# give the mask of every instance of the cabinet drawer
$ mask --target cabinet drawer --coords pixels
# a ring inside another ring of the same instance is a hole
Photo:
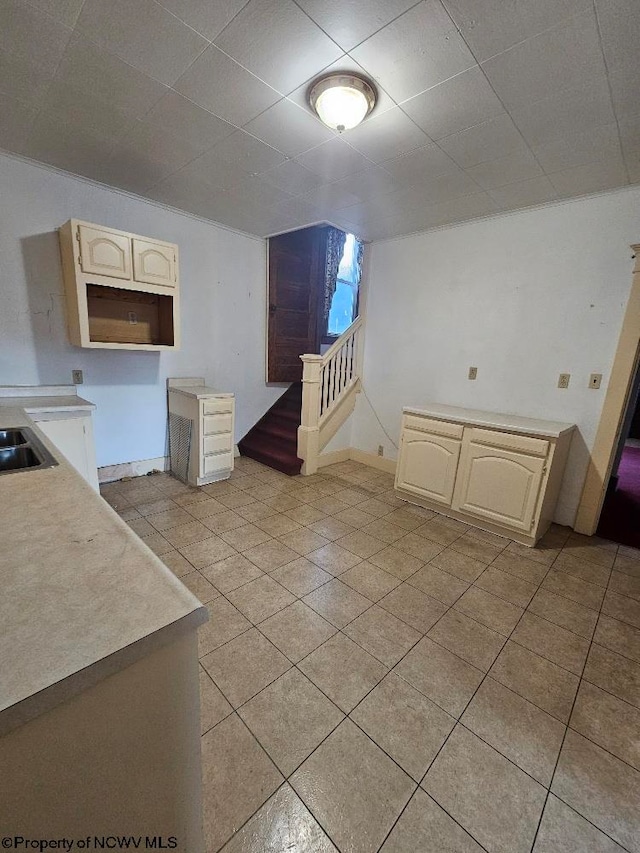
[[[206,415],[202,418],[203,432],[205,436],[219,433],[230,432],[232,428],[232,413],[220,414]]]
[[[219,434],[207,435],[204,437],[203,448],[203,452],[205,456],[211,454],[231,451],[232,447],[232,438],[231,433],[221,433]]]
[[[480,444],[509,450],[534,456],[546,457],[550,443],[546,440],[534,438],[517,434],[505,433],[477,428],[467,428],[465,438],[468,436],[470,442],[476,445]]]
[[[203,476],[206,476],[222,470],[230,470],[232,467],[233,457],[231,453],[227,452],[205,456],[203,460]]]
[[[404,422],[405,427],[414,430],[460,439],[463,434],[463,426],[459,424],[411,415],[406,415]]]
[[[226,398],[213,398],[204,400],[202,404],[204,415],[232,412],[233,408],[233,397],[228,397]]]

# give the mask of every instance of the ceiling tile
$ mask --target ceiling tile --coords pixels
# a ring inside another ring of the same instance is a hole
[[[290,100],[283,99],[244,126],[245,130],[288,156],[295,156],[334,137],[335,133],[325,126],[307,110],[302,109]]]
[[[171,172],[176,171],[203,153],[199,148],[193,145],[187,140],[168,132],[159,133],[157,127],[144,121],[136,121],[129,125],[119,142],[114,157],[126,156],[133,160],[140,155],[144,158],[166,167],[162,177]]]
[[[35,107],[0,93],[0,148],[16,152],[22,151],[28,135],[35,112]]]
[[[525,148],[521,148],[503,157],[467,168],[466,172],[471,177],[483,188],[487,190],[528,179],[543,174],[542,169],[531,152]]]
[[[160,99],[144,117],[144,123],[155,129],[156,133],[167,133],[190,144],[199,154],[204,152],[235,131],[235,127],[190,101],[174,91],[170,90]]]
[[[102,181],[104,177],[102,168],[107,163],[115,142],[109,137],[102,137],[90,131],[81,124],[76,124],[69,121],[60,122],[58,117],[43,114],[37,117],[32,127],[23,150],[24,155],[70,172]]]
[[[543,176],[530,179],[522,182],[514,183],[498,189],[490,190],[489,194],[501,209],[516,209],[539,204],[556,199],[558,194],[547,176]]]
[[[352,57],[365,68],[396,101],[403,101],[477,64],[439,0],[423,0],[351,52]]]
[[[605,67],[594,14],[590,12],[576,16],[568,21],[526,41],[519,44],[483,63],[482,67],[496,92],[508,109],[519,108],[544,97],[549,93],[592,80],[602,80],[605,76]]]
[[[325,184],[301,196],[300,199],[316,207],[320,211],[337,210],[354,204],[360,200],[348,191],[334,184]]]
[[[335,138],[301,155],[297,159],[301,164],[320,175],[328,181],[337,180],[348,175],[364,170],[370,166],[371,162],[358,152],[352,148],[340,138]]]
[[[404,184],[424,183],[435,176],[459,171],[459,168],[438,145],[432,144],[393,160],[387,161],[383,164],[385,169],[391,173],[394,178]]]
[[[524,140],[508,114],[504,113],[495,118],[439,140],[438,145],[459,165],[464,168],[505,156],[515,151],[526,147]]]
[[[13,62],[36,67],[47,73],[53,73],[72,34],[72,30],[21,0],[4,0],[0,6],[0,52]]]
[[[638,53],[640,42],[640,6],[636,0],[596,0],[596,7],[603,46],[608,68],[611,73],[623,70],[631,70],[638,74]]]
[[[476,66],[430,89],[403,103],[402,108],[432,139],[437,140],[486,121],[504,112],[504,107],[490,86],[480,68]]]
[[[134,193],[146,195],[151,188],[174,171],[166,162],[159,162],[141,150],[131,150],[116,146],[107,162],[102,165],[100,180],[111,185]]]
[[[35,103],[43,98],[52,79],[52,72],[43,69],[34,64],[16,58],[3,51],[0,55],[0,93],[22,101]]]
[[[351,0],[347,3],[342,0],[298,0],[298,3],[323,30],[346,51],[363,41],[414,5],[417,0]]]
[[[201,177],[195,178],[189,178],[181,171],[164,179],[147,191],[147,196],[160,202],[208,218],[216,219],[222,212],[222,206],[219,200],[221,196],[220,190],[209,185]]]
[[[602,162],[585,164],[555,173],[549,176],[549,180],[557,191],[559,196],[568,197],[594,192],[627,185],[628,179],[626,170],[620,154]]]
[[[632,116],[626,116],[621,118],[619,124],[620,136],[623,152],[627,160],[631,157],[636,159],[640,159],[640,113]],[[613,154],[613,151],[607,151],[607,155]],[[600,159],[606,159],[604,156]]]
[[[74,27],[83,4],[85,0],[29,0],[33,6],[37,6],[38,10],[47,14],[56,20],[65,25],[72,28]]]
[[[143,115],[168,91],[167,87],[137,70],[111,54],[98,48],[86,39],[78,35],[74,34],[59,65],[55,78],[56,82],[95,97],[99,101],[108,103],[134,117]]]
[[[425,182],[415,189],[415,194],[421,196],[423,205],[428,206],[446,202],[467,195],[478,194],[482,188],[466,173],[459,169],[455,172],[436,176]]]
[[[239,126],[243,125],[280,99],[279,94],[227,56],[215,46],[211,46],[199,57],[182,77],[174,84],[173,88],[191,100],[225,120]]]
[[[257,76],[284,94],[291,92],[305,81],[341,56],[342,50],[291,0],[251,0],[215,40],[216,45]]]
[[[158,0],[161,6],[167,9],[195,30],[211,41],[215,38],[246,4],[248,0],[208,0]]]
[[[548,173],[562,170],[600,160],[606,160],[620,152],[620,144],[618,134],[618,126],[614,123],[594,128],[586,132],[556,139],[548,143],[534,148],[533,152],[544,171]]]
[[[351,145],[374,162],[378,162],[396,157],[427,144],[431,141],[423,131],[397,106],[379,115],[372,116],[370,120],[343,134],[343,138]]]
[[[528,0],[517,2],[505,2],[505,0],[444,0],[444,4],[452,18],[460,29],[465,40],[480,62],[503,51],[516,44],[543,32],[573,15],[592,7],[592,0]]]
[[[498,211],[498,206],[488,193],[479,192],[426,208],[424,212],[425,227],[434,227],[456,222],[459,222],[478,217],[489,215]]]
[[[616,71],[610,72],[608,77],[611,90],[614,108],[617,115],[622,115],[638,111],[640,100],[640,62],[637,68],[629,66]]]
[[[135,119],[128,113],[121,110],[115,105],[92,93],[85,90],[79,90],[59,80],[54,80],[41,104],[41,109],[54,120],[64,116],[64,121],[71,121],[98,135],[118,139],[132,123]]]
[[[76,24],[77,30],[101,47],[108,50],[129,64],[152,77],[169,85],[173,84],[207,46],[207,40],[179,20],[152,0],[86,0]]]
[[[552,88],[549,96],[510,112],[514,122],[530,146],[538,146],[557,138],[570,136],[615,121],[610,95],[605,79],[594,85],[580,85],[574,88],[556,91]]]
[[[293,160],[288,160],[262,173],[261,177],[267,182],[281,189],[287,190],[295,195],[300,195],[318,187],[323,183],[323,178]]]
[[[372,198],[386,195],[397,190],[399,186],[391,174],[382,168],[374,167],[345,178],[333,184],[334,188],[344,189],[362,201]]]
[[[245,180],[248,176],[258,174],[284,161],[284,157],[278,152],[241,130],[237,130],[234,134],[226,138],[200,157],[185,167],[185,173],[191,177],[200,175],[205,181],[214,186],[229,188]]]
[[[247,176],[243,181],[229,189],[229,197],[233,199],[235,204],[247,207],[254,205],[268,209],[271,206],[285,205],[293,201],[293,195],[268,183],[260,176]]]

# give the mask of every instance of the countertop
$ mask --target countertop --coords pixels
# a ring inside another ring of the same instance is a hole
[[[402,408],[405,414],[415,414],[442,420],[475,425],[494,429],[555,438],[576,428],[574,424],[565,423],[529,418],[519,416],[451,406],[433,403],[429,403],[418,406],[410,406]]]
[[[220,392],[211,387],[204,385],[186,385],[182,386],[176,385],[172,385],[169,389],[170,392],[176,392],[199,399],[213,397],[232,397],[234,396],[232,392]]]
[[[63,458],[26,412],[33,405],[40,408],[50,405],[48,397],[20,397],[18,406],[8,404],[9,397],[0,398],[0,427],[30,426],[60,464],[53,468],[0,475],[0,651],[0,736],[140,658],[184,631],[193,629],[207,620],[207,610]],[[77,406],[79,402],[94,407],[76,396],[72,404],[67,395],[54,395],[56,406]]]

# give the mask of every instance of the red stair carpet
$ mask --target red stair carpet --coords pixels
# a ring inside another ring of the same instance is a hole
[[[297,431],[301,421],[302,382],[292,384],[285,392],[238,444],[241,455],[249,457],[288,475],[296,475],[300,473],[302,462],[297,455]]]
[[[629,546],[640,548],[640,447],[628,447],[624,448],[618,471],[618,481],[616,490],[607,494],[597,532],[598,535]]]

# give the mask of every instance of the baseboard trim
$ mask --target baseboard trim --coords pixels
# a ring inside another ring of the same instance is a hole
[[[169,462],[167,457],[159,457],[151,459],[122,463],[114,465],[98,467],[98,477],[99,483],[104,483],[119,480],[125,477],[135,477],[145,475],[155,470],[165,471],[169,469]]]
[[[355,448],[350,448],[350,459],[380,470],[386,473],[395,474],[397,464],[397,460],[388,458],[381,457],[376,454],[371,453]]]
[[[347,461],[351,458],[350,454],[351,448],[344,448],[320,454],[317,461],[318,468],[320,468],[335,464],[340,462]]]

